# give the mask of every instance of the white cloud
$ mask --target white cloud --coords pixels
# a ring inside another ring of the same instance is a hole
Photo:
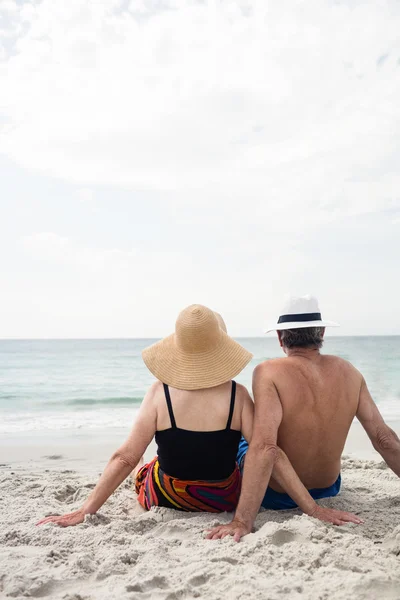
[[[186,302],[187,292],[183,283],[192,277],[192,263],[190,258],[182,253],[170,251],[162,252],[132,248],[126,250],[88,246],[73,239],[50,232],[40,232],[21,238],[19,246],[23,252],[25,278],[21,279],[1,298],[2,312],[13,320],[18,314],[18,325],[14,324],[14,331],[26,331],[25,335],[44,337],[49,328],[53,335],[60,337],[72,337],[77,330],[82,337],[159,335],[160,330],[167,334],[176,316],[176,292],[182,295],[182,303]],[[7,335],[7,323],[3,323],[3,334]]]
[[[74,240],[51,232],[40,232],[21,238],[21,244],[32,260],[55,263],[64,268],[72,268],[75,272],[80,271],[85,277],[91,273],[104,275],[104,285],[108,286],[111,280],[118,276],[138,278],[147,282],[151,279],[151,273],[156,267],[158,276],[166,273],[171,264],[179,262],[183,271],[190,267],[190,262],[185,259],[184,255],[173,252],[156,252],[149,248],[145,251],[132,248],[124,251],[118,248],[97,248],[80,244]]]
[[[164,0],[96,0],[45,0],[20,3],[9,0],[0,4],[0,152],[23,168],[28,187],[22,212],[12,192],[7,203],[15,225],[0,242],[11,257],[0,302],[2,335],[157,335],[168,332],[180,307],[200,301],[224,313],[233,333],[260,334],[262,323],[278,310],[282,294],[316,292],[332,318],[347,323],[346,333],[370,331],[373,315],[376,328],[391,332],[399,287],[393,275],[399,250],[396,227],[400,213],[399,145],[400,139],[400,9],[397,2],[311,0],[296,2]],[[348,297],[361,305],[349,321]],[[133,207],[131,211],[114,199],[120,193]],[[385,320],[380,316],[384,295],[392,299],[385,302]],[[11,254],[12,236],[20,242]]]
[[[77,189],[76,194],[78,198],[81,202],[91,204],[94,202],[95,196],[94,192],[92,189],[84,187],[85,188],[81,188]]]
[[[176,204],[195,205],[204,199],[226,216],[227,206],[239,206],[244,201],[252,210],[252,219],[271,218],[275,223],[283,214],[294,227],[303,211],[311,212],[310,226],[341,216],[400,206],[399,193],[387,183],[397,175],[387,167],[400,142],[400,40],[400,10],[396,2],[334,3],[317,1],[265,4],[259,1],[218,3],[183,0],[156,3],[144,0],[126,3],[124,11],[116,0],[90,3],[45,0],[13,7],[30,26],[16,40],[16,50],[1,67],[1,111],[12,123],[4,133],[0,149],[22,165],[86,186],[103,184],[174,191]],[[373,180],[364,173],[373,168]]]
[[[68,237],[64,237],[51,232],[41,232],[24,237],[21,241],[22,245],[29,254],[31,259],[45,261],[51,263],[56,263],[64,267],[69,266],[85,271],[97,272],[111,264],[127,262],[135,257],[135,250],[124,253],[117,249],[102,250],[91,247],[80,246],[71,241]]]
[[[1,314],[7,315],[16,336],[16,316],[18,315],[17,331],[26,331],[25,335],[42,337],[52,330],[52,335],[69,337],[78,330],[80,336],[133,336],[157,336],[169,333],[179,310],[195,302],[200,302],[223,312],[229,322],[232,333],[250,331],[254,334],[261,333],[265,312],[265,302],[274,286],[277,290],[276,299],[278,303],[283,291],[288,291],[289,282],[294,280],[297,272],[309,267],[300,251],[293,251],[293,246],[289,244],[281,248],[278,261],[273,260],[274,240],[262,248],[248,240],[218,249],[218,257],[205,243],[204,252],[196,256],[184,249],[177,251],[168,250],[154,251],[152,247],[121,249],[88,246],[74,239],[51,232],[40,232],[22,237],[19,246],[23,253],[24,278],[20,279],[0,298]],[[247,263],[253,254],[259,258],[252,264]],[[216,269],[212,263],[216,257],[219,264]],[[3,332],[8,330],[8,322],[4,322]],[[249,304],[253,305],[251,316],[248,312]]]

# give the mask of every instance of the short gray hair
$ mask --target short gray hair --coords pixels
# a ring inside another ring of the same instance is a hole
[[[289,348],[311,348],[320,349],[323,344],[324,327],[308,327],[306,328],[300,328],[284,330],[281,331],[281,340],[284,347]]]

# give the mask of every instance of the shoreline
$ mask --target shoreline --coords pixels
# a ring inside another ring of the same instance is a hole
[[[61,431],[57,437],[55,432],[3,435],[0,446],[0,465],[6,465],[15,468],[27,468],[36,470],[55,469],[72,469],[79,472],[101,472],[113,453],[125,439],[131,426],[111,431],[82,432],[81,430],[72,433]],[[357,459],[381,461],[381,457],[374,449],[367,435],[359,423],[356,421],[352,424],[344,450],[342,455]],[[154,439],[146,451],[144,460],[149,461],[156,455],[156,447]],[[400,421],[388,422],[400,437]]]

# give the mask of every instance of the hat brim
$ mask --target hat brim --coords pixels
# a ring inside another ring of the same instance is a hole
[[[277,324],[271,327],[264,332],[269,333],[273,331],[281,331],[291,329],[297,329],[313,327],[339,327],[339,324],[331,321],[321,321],[317,321],[301,322],[288,322]]]
[[[177,347],[175,333],[143,350],[142,357],[147,367],[156,378],[170,386],[178,389],[187,390],[203,389],[217,386],[230,380],[239,374],[254,356],[221,330],[220,341],[214,348],[209,351],[200,353],[188,353]]]

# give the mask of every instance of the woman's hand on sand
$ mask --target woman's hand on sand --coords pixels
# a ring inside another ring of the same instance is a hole
[[[74,526],[83,522],[85,517],[85,513],[81,509],[61,516],[50,516],[43,519],[36,524],[37,526],[46,524],[53,523],[59,526],[63,527]]]
[[[338,526],[347,524],[349,523],[362,524],[365,522],[357,516],[352,513],[337,510],[323,507],[316,505],[315,510],[308,516],[311,516],[322,521],[330,523]]]
[[[242,537],[250,533],[251,533],[251,527],[249,527],[240,521],[234,520],[232,522],[226,525],[217,526],[212,529],[208,531],[206,538],[212,540],[222,539],[228,535],[233,536],[235,542],[239,542]]]

